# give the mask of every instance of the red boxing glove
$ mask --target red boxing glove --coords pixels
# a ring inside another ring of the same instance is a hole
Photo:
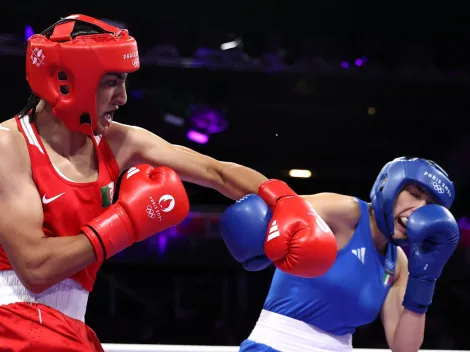
[[[331,268],[335,261],[337,253],[337,244],[333,233],[323,220],[306,200],[300,197],[284,182],[277,180],[270,180],[259,186],[259,196],[271,207],[273,214],[265,241],[265,254],[280,270],[293,275],[309,278],[313,278],[323,275]]]
[[[110,257],[137,242],[144,240],[154,234],[178,224],[184,220],[189,212],[189,201],[184,187],[179,177],[172,169],[165,167],[155,168],[149,165],[139,165],[130,169],[122,175],[121,182],[118,188],[119,196],[118,201],[112,205],[100,215],[81,228],[82,232],[86,235],[92,244],[96,253],[97,261],[101,261]]]

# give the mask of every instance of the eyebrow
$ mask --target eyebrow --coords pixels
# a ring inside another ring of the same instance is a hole
[[[435,197],[428,191],[422,187],[417,185],[414,185],[417,189],[429,199],[433,202],[435,203],[436,201]]]
[[[127,78],[127,73],[117,73],[113,72],[111,73],[106,73],[106,75],[109,75],[117,77],[118,79],[122,79],[123,80]]]
[[[422,193],[426,194],[428,193],[423,187],[416,185],[412,185]]]

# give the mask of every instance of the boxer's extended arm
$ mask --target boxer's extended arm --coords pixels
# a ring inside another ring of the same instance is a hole
[[[85,235],[55,238],[46,238],[42,230],[43,220],[43,211],[40,196],[30,174],[30,166],[27,160],[21,156],[20,150],[26,146],[20,144],[14,138],[14,131],[2,132],[0,138],[0,159],[2,163],[0,170],[0,242],[12,266],[25,287],[33,292],[40,292],[70,276],[95,261],[93,248]]]
[[[253,169],[234,163],[220,161],[185,147],[171,144],[158,136],[144,129],[136,127],[115,123],[109,131],[107,138],[116,158],[123,170],[136,164],[146,163],[157,166],[162,165],[169,167],[176,171],[182,180],[217,190],[222,194],[234,200],[238,199],[250,193],[257,194],[259,185],[268,179]]]
[[[425,320],[425,314],[417,314],[403,307],[403,301],[407,284],[408,276],[408,261],[402,249],[398,247],[398,258],[397,262],[398,275],[388,293],[382,308],[381,315],[382,321],[385,331],[387,341],[390,348],[393,352],[409,352],[418,351],[422,344],[424,336]]]

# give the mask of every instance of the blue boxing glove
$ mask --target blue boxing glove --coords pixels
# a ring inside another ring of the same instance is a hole
[[[264,269],[272,263],[264,254],[264,243],[269,222],[272,216],[272,214],[267,205],[258,195],[250,194],[240,199],[223,213],[221,217],[221,234],[231,255],[249,271],[256,271]]]
[[[403,303],[404,307],[418,314],[424,314],[432,302],[436,281],[440,276],[444,266],[455,250],[459,241],[459,229],[458,224],[449,210],[439,205],[433,204],[421,207],[410,214],[406,227],[410,245],[409,266],[409,276],[405,295]]]

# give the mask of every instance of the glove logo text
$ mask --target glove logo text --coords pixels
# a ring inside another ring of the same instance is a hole
[[[149,198],[151,204],[147,206],[146,210],[149,218],[153,219],[157,217],[159,221],[162,221],[162,218],[158,205],[153,198],[153,197],[150,196]]]

